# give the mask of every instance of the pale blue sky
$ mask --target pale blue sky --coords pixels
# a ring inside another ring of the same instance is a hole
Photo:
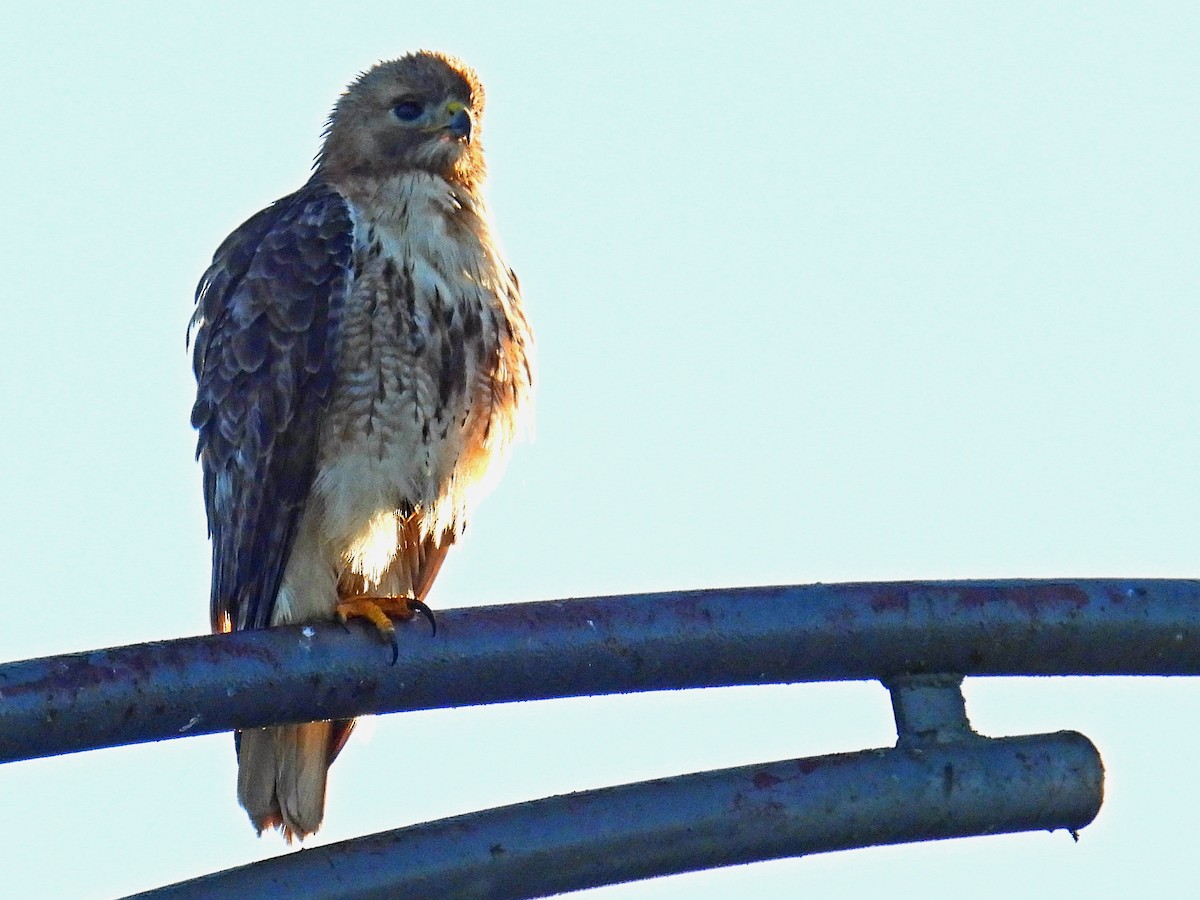
[[[1200,7],[1185,3],[443,4],[214,3],[57,5],[6,15],[0,50],[3,113],[0,374],[9,426],[0,431],[0,538],[7,577],[0,661],[204,632],[207,622],[208,552],[188,415],[193,387],[183,340],[195,284],[217,244],[242,219],[303,182],[335,96],[361,68],[421,46],[450,51],[474,64],[488,88],[489,199],[539,337],[538,426],[452,556],[431,599],[439,607],[683,587],[908,578],[1197,575],[1197,556],[1200,237]],[[1105,808],[1076,846],[1065,834],[1034,834],[834,854],[600,890],[596,900],[650,898],[1191,896],[1197,840],[1197,685],[1180,680],[969,681],[968,708],[978,729],[995,735],[1078,728],[1099,745],[1109,771]],[[766,688],[574,701],[382,717],[359,732],[333,769],[324,842],[537,796],[702,769],[890,744],[895,737],[883,688],[862,684]],[[110,897],[285,852],[277,838],[256,839],[235,801],[232,739],[217,735],[0,767],[0,866],[12,896]]]

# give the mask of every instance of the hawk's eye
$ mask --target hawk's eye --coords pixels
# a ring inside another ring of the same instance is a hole
[[[411,122],[419,118],[423,111],[423,105],[415,100],[402,100],[393,107],[392,111],[396,118],[404,122]]]

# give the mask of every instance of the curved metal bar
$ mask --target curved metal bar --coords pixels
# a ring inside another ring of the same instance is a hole
[[[1096,749],[1081,734],[1066,733],[998,739],[976,738],[914,750],[873,750],[715,771],[550,798],[409,827],[291,854],[136,895],[144,900],[300,896],[317,900],[411,897],[468,898],[527,898],[686,871],[865,846],[1028,830],[1080,829],[1094,819],[1102,799],[1103,770]]]
[[[1200,582],[1160,580],[1054,581],[928,582],[761,587],[582,599],[441,611],[436,638],[421,626],[403,630],[400,660],[389,666],[390,648],[359,627],[297,626],[123,647],[0,665],[0,762],[247,727],[396,711],[623,692],[767,683],[890,678],[908,673],[952,672],[962,675],[1077,674],[1200,674]]]

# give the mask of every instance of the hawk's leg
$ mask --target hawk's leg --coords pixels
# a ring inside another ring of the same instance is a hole
[[[356,596],[343,599],[337,604],[335,611],[338,618],[343,624],[352,618],[364,618],[373,624],[381,636],[390,643],[392,650],[392,665],[397,661],[399,650],[393,619],[407,621],[413,618],[418,612],[430,621],[433,635],[436,635],[436,620],[432,611],[425,603],[415,598],[402,596]]]

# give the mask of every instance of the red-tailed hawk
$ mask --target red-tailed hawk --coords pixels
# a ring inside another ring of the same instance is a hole
[[[520,304],[517,280],[499,254],[480,189],[485,170],[478,134],[484,92],[473,71],[449,56],[423,51],[372,68],[351,85],[333,109],[313,175],[303,187],[247,220],[219,247],[196,292],[194,368],[199,388],[193,411],[213,555],[210,619],[215,632],[364,615],[389,634],[392,617],[410,618],[427,592],[488,471],[503,460],[530,404],[532,337]],[[344,742],[353,722],[316,722],[244,731],[238,737],[238,797],[257,830],[280,826],[288,840],[315,832],[322,820],[327,769]]]

